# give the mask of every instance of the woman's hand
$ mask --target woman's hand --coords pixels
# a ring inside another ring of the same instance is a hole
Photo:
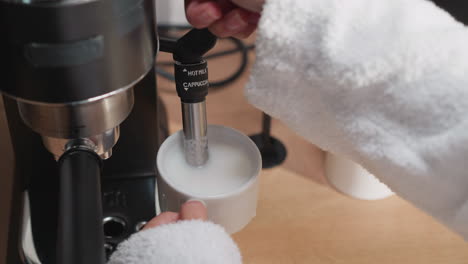
[[[162,213],[147,223],[143,229],[144,230],[167,224],[174,223],[180,220],[207,220],[207,210],[205,206],[201,202],[195,201],[189,201],[181,206],[181,209],[179,213],[171,212],[166,212]]]
[[[245,38],[251,35],[256,30],[264,2],[264,0],[185,0],[186,6],[186,13],[188,21],[196,28],[208,28],[211,32],[219,37],[230,37]]]

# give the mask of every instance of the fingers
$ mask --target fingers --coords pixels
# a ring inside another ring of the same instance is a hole
[[[201,202],[195,201],[190,201],[182,205],[180,213],[180,219],[183,220],[207,220],[207,210],[205,206]]]
[[[158,216],[154,218],[149,222],[147,223],[143,229],[144,230],[167,224],[173,223],[179,220],[180,216],[179,213],[169,212],[165,212],[158,215]]]
[[[243,39],[247,38],[256,30],[257,26],[258,25],[254,25],[250,24],[249,25],[245,30],[234,35],[232,36],[239,39]]]
[[[230,11],[236,7],[238,7],[230,0],[217,0],[217,2],[219,5],[224,15]]]
[[[243,31],[238,33],[233,36],[241,39],[249,37],[256,29],[257,29],[260,18],[260,14],[256,13],[251,13],[249,16],[248,20],[249,24]]]
[[[189,201],[181,206],[180,213],[169,212],[165,212],[152,219],[151,221],[147,223],[143,229],[144,230],[157,227],[159,226],[177,222],[179,220],[207,220],[207,210],[204,204],[198,201]]]
[[[187,20],[196,28],[209,28],[211,32],[221,38],[233,36],[239,38],[245,38],[251,35],[255,30],[258,24],[260,13],[252,12],[234,5],[231,0],[186,0],[186,10]]]
[[[223,13],[219,4],[213,1],[201,0],[186,0],[186,13],[187,19],[194,27],[199,29],[208,27],[223,16]]]
[[[235,8],[229,12],[221,19],[212,24],[209,28],[211,32],[219,37],[242,36],[246,37],[252,33],[256,27],[258,22],[258,14],[253,13],[241,8]]]

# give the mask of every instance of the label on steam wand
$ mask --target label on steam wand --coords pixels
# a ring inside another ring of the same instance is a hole
[[[182,101],[194,103],[195,102],[203,101],[207,95],[209,86],[208,75],[208,70],[206,60],[198,64],[190,64],[186,65],[177,63],[175,65],[175,71],[176,87],[179,97],[181,97]]]

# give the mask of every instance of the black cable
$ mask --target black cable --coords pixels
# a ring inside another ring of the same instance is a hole
[[[214,55],[218,56],[216,57],[232,54],[238,51],[241,52],[241,63],[237,71],[227,78],[223,80],[215,82],[211,82],[210,85],[211,87],[216,88],[222,87],[230,84],[236,81],[245,71],[249,63],[248,52],[249,51],[246,46],[241,40],[233,38],[228,38],[235,44],[237,48],[233,50],[221,52]],[[209,56],[207,56],[206,60],[210,60]]]
[[[175,79],[174,75],[158,67],[156,69],[156,73],[162,77],[173,82],[175,81]]]

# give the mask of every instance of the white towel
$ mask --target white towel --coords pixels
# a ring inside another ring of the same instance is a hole
[[[209,222],[195,221],[181,221],[173,224],[163,225],[156,228],[145,230],[134,235],[128,240],[120,244],[117,251],[112,256],[107,264],[222,264],[242,264],[241,256],[237,246],[221,226]]]
[[[468,31],[465,26],[457,22],[447,13],[426,0],[268,0],[261,20],[257,46],[257,60],[246,93],[252,103],[273,116],[282,120],[301,135],[326,150],[343,155],[361,164],[397,193],[468,239]]]

